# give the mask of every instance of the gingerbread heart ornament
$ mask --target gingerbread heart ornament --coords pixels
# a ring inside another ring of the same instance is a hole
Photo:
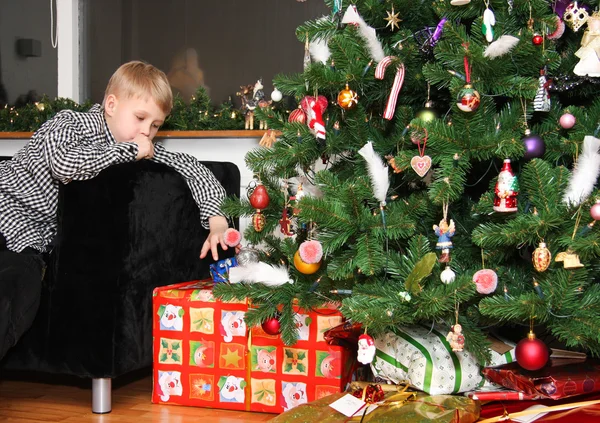
[[[421,177],[423,177],[427,174],[431,167],[432,162],[430,157],[427,154],[422,156],[414,156],[411,160],[411,166],[416,173]]]

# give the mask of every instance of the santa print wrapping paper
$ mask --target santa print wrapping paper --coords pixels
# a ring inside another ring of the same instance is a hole
[[[259,327],[247,328],[243,318],[248,308],[246,302],[225,302],[215,299],[212,294],[213,281],[195,281],[155,288],[153,295],[153,402],[158,403],[275,413],[280,413],[294,407],[344,390],[351,377],[353,362],[350,352],[339,346],[328,345],[322,336],[325,331],[340,324],[343,319],[337,308],[327,308],[306,312],[296,309],[296,317],[300,340],[293,346],[285,346],[279,336],[268,335]]]

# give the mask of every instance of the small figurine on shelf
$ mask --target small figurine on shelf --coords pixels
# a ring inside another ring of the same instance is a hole
[[[503,166],[499,174],[495,189],[495,196],[493,209],[498,212],[513,212],[518,210],[517,203],[517,197],[519,188],[517,179],[512,170],[510,159],[505,159]]]
[[[454,352],[463,352],[464,348],[465,339],[462,333],[462,326],[457,323],[451,327],[451,331],[447,334],[446,339],[449,342],[450,346]]]
[[[266,108],[271,106],[272,100],[266,101],[263,89],[264,87],[262,83],[262,79],[259,79],[255,84],[253,90],[253,100],[256,106],[262,109]],[[266,120],[259,120],[259,129],[264,130],[268,129]]]
[[[436,244],[436,249],[442,250],[442,253],[438,261],[441,263],[448,263],[450,260],[450,249],[453,248],[451,239],[455,233],[455,226],[454,222],[451,218],[449,225],[446,219],[447,218],[443,218],[438,225],[432,225],[436,235],[438,236],[438,240]]]
[[[242,111],[245,117],[245,130],[254,130],[254,111],[257,105],[253,98],[253,92],[254,86],[251,84],[248,85],[240,86],[241,91],[240,91],[235,94],[240,97],[242,106]]]

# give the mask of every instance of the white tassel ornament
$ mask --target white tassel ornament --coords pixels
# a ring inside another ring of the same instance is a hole
[[[327,40],[319,39],[309,43],[309,49],[311,56],[313,60],[321,63],[326,64],[331,55],[330,50],[328,46]]]
[[[287,268],[283,265],[273,266],[260,261],[255,263],[250,263],[244,266],[237,266],[229,269],[229,279],[230,283],[237,283],[241,282],[252,283],[261,283],[267,286],[277,286],[293,282],[290,278]]]
[[[366,160],[374,195],[381,205],[385,205],[386,203],[387,192],[390,184],[388,172],[388,166],[384,164],[383,160],[378,154],[374,152],[372,142],[370,140],[357,152]]]
[[[568,188],[564,196],[563,201],[571,206],[576,206],[587,199],[592,192],[600,172],[600,139],[592,136],[585,136],[581,153],[573,169]]]
[[[371,57],[377,62],[379,62],[386,56],[381,44],[377,38],[375,29],[369,26],[358,13],[356,6],[350,5],[347,9],[342,19],[342,23],[357,25],[359,34],[367,43]]]
[[[497,40],[493,42],[485,49],[484,53],[484,57],[492,59],[502,56],[510,52],[519,42],[519,38],[509,35],[501,35]]]

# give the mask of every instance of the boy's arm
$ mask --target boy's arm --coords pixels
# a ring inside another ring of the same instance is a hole
[[[135,161],[138,150],[138,146],[134,143],[115,143],[111,144],[86,139],[72,127],[66,126],[60,128],[51,128],[44,133],[35,135],[43,138],[41,148],[53,177],[64,183],[68,183],[73,180],[84,180],[93,178],[101,171],[114,164]]]
[[[209,218],[216,216],[224,216],[220,208],[222,202],[226,195],[225,189],[223,187],[210,170],[200,163],[197,159],[190,155],[183,153],[167,151],[161,144],[154,144],[154,156],[152,160],[165,164],[173,168],[184,177],[200,210],[201,224],[208,229],[212,229],[209,224]]]

